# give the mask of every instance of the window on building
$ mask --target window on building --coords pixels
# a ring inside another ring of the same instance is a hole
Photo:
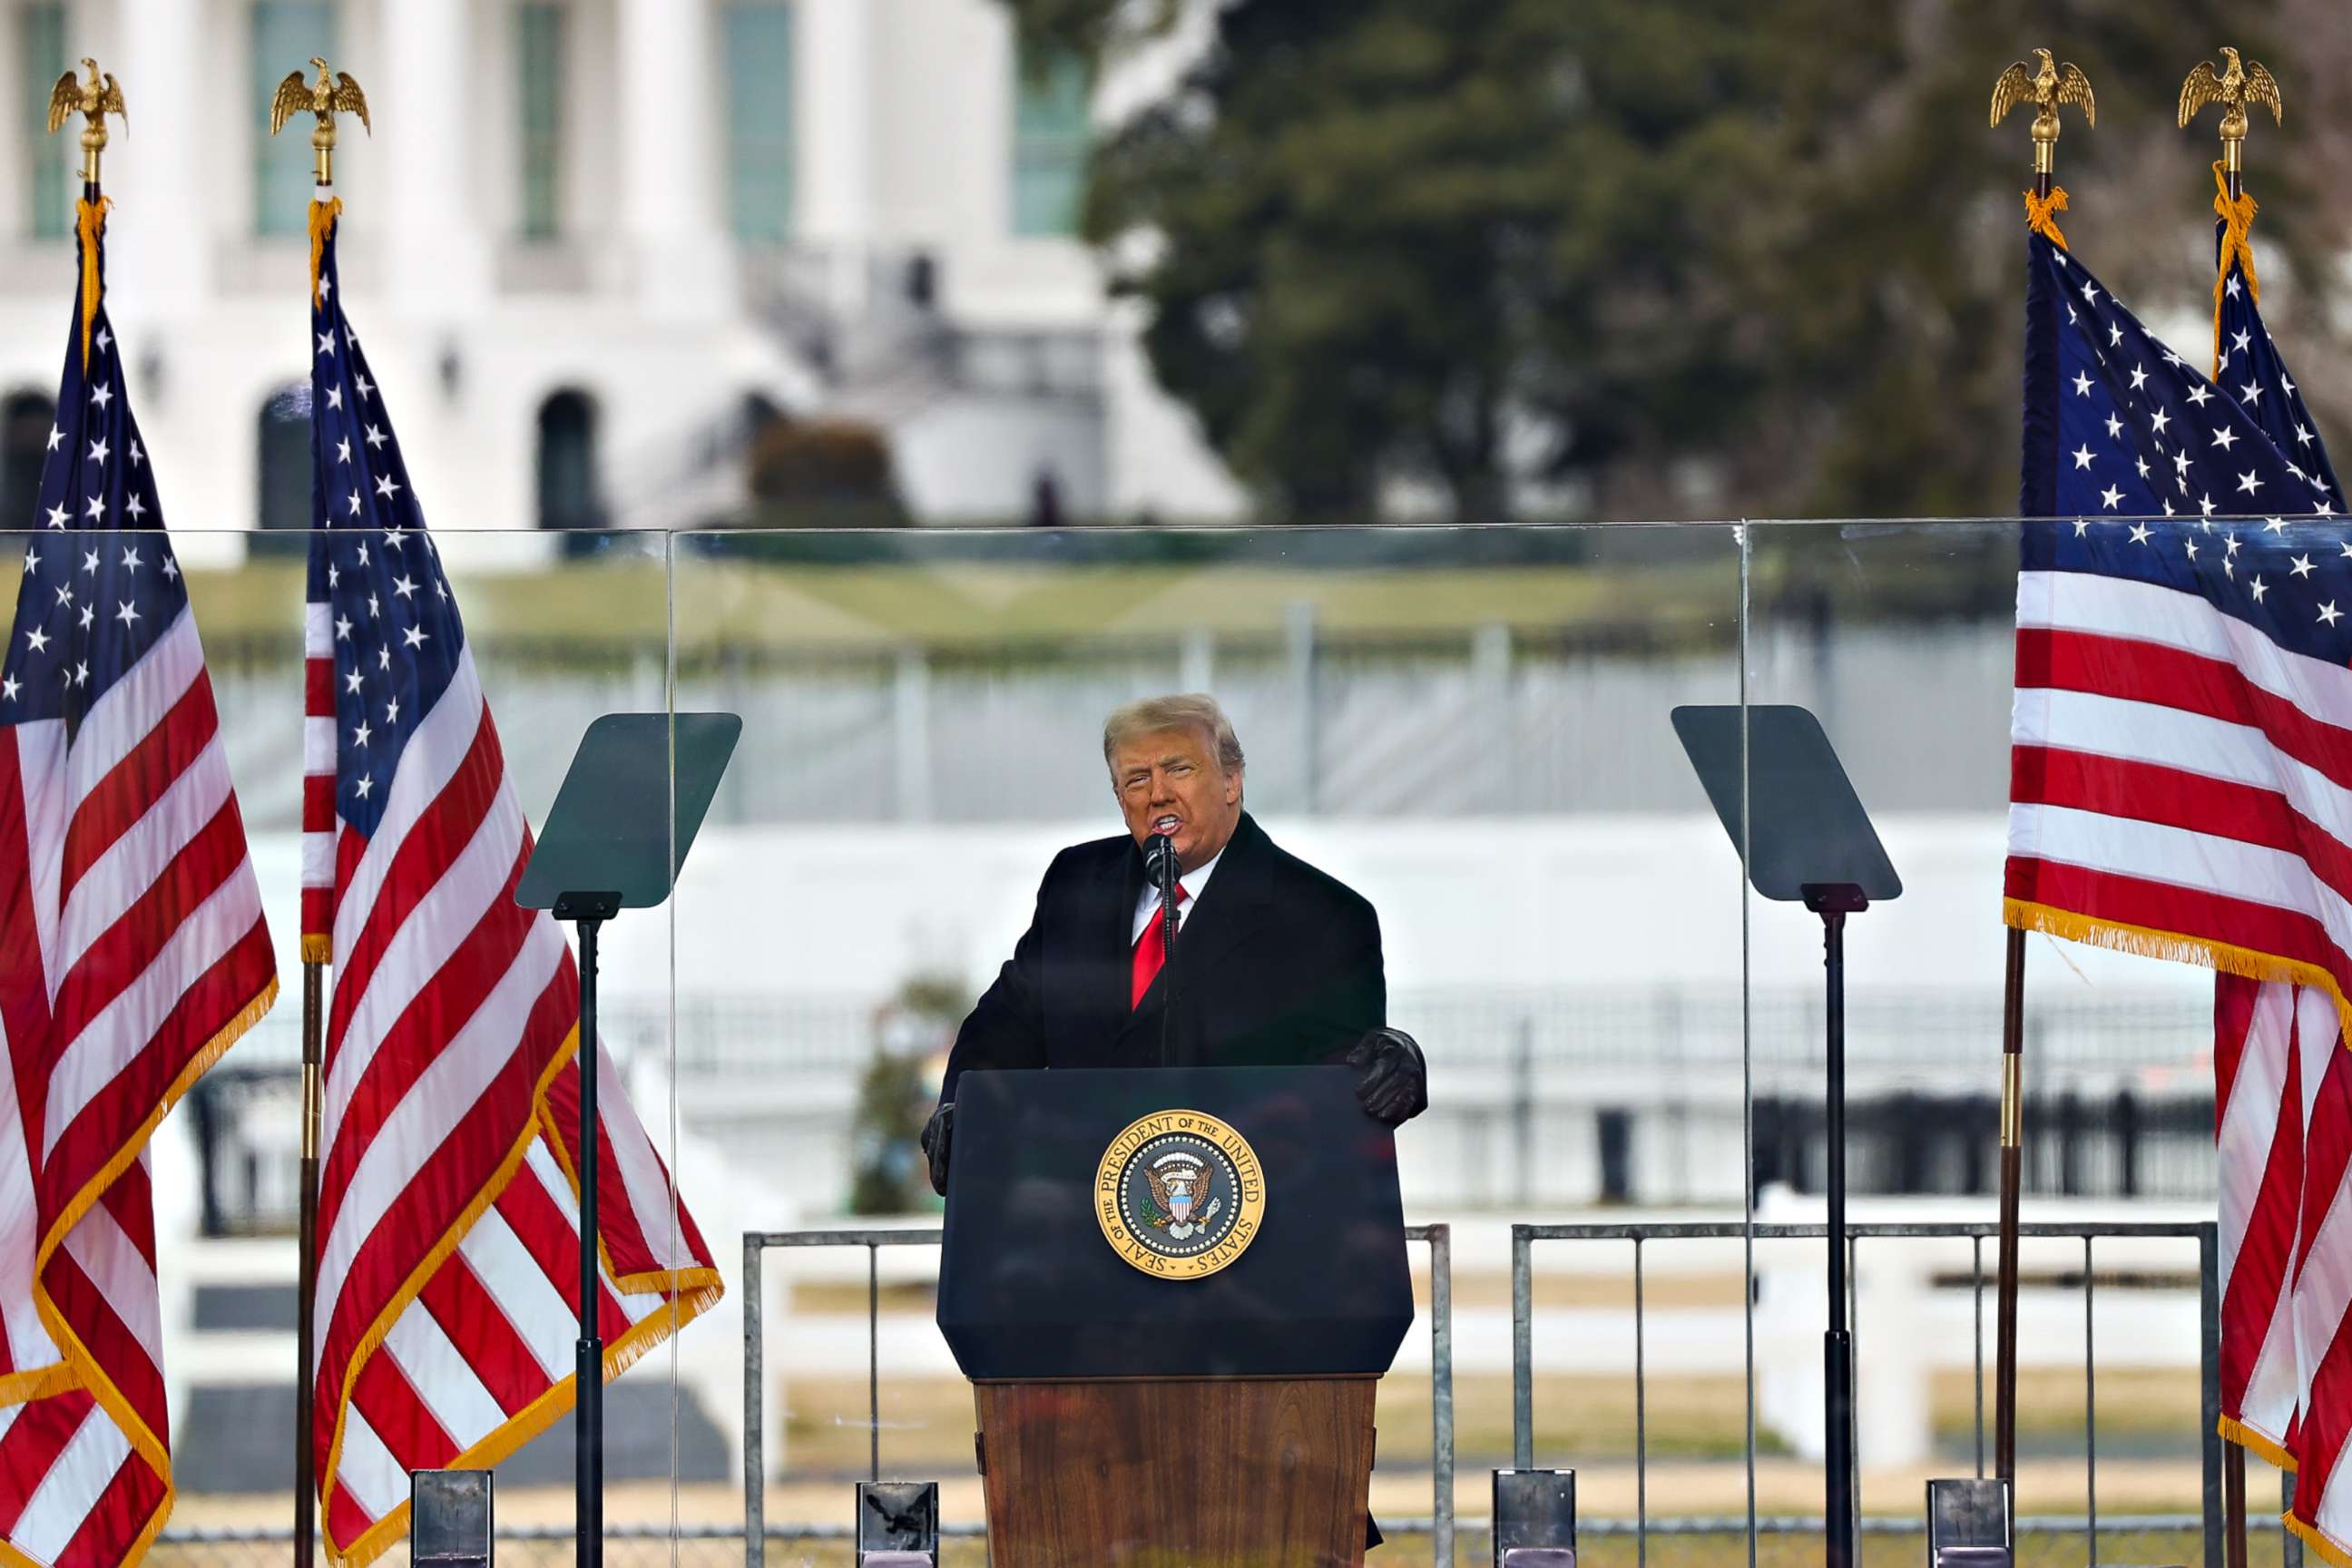
[[[599,490],[596,407],[585,393],[566,388],[551,395],[541,405],[537,424],[536,480],[538,525],[543,530],[574,532],[598,530],[606,526]],[[593,552],[604,541],[584,536],[566,542],[567,553]]]
[[[53,137],[47,133],[47,111],[50,92],[68,64],[65,47],[63,5],[56,0],[35,0],[17,14],[26,200],[25,230],[37,238],[62,238],[70,232],[66,155],[60,147],[79,144],[72,127]]]
[[[32,527],[37,516],[37,500],[55,412],[53,401],[38,392],[24,391],[11,395],[0,405],[0,531]]]
[[[312,56],[333,59],[336,52],[335,8],[330,0],[255,0],[251,9],[249,100],[253,110],[254,231],[262,237],[306,234],[307,212],[313,186],[310,132],[315,122],[307,118],[289,123],[278,136],[270,136],[269,107],[277,88],[289,71],[299,69],[309,78]]]
[[[552,239],[562,229],[561,146],[562,87],[564,79],[564,5],[534,1],[516,7],[520,123],[521,230],[526,239]]]
[[[1068,50],[1035,48],[1024,45],[1017,51],[1012,177],[1012,225],[1014,235],[1028,237],[1066,236],[1076,232],[1089,143],[1090,75],[1083,59]]]
[[[730,206],[734,235],[747,241],[775,243],[788,239],[792,228],[794,181],[793,65],[793,10],[780,0],[737,0],[725,8],[728,89]]]
[[[291,384],[270,395],[257,415],[257,470],[256,526],[264,533],[280,537],[249,541],[253,554],[299,554],[307,549],[307,531],[312,523],[312,474],[310,419],[305,406],[308,386]]]

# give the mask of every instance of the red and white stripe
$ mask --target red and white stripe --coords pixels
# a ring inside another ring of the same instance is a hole
[[[475,1468],[494,1463],[534,1436],[572,1404],[578,1297],[578,1204],[553,1132],[542,1130],[514,1178],[399,1316],[354,1387],[327,1515],[330,1538],[364,1555],[373,1531],[390,1542],[404,1525],[409,1471],[422,1468]],[[610,1371],[617,1371],[673,1329],[670,1291],[626,1289],[610,1271],[629,1251],[610,1248],[616,1236],[649,1233],[668,1244],[667,1180],[651,1143],[611,1077],[609,1062],[600,1103],[605,1146],[625,1154],[623,1180],[600,1182],[604,1204],[622,1204],[599,1215],[613,1259],[603,1273],[599,1319]],[[699,1241],[680,1210],[677,1262],[683,1273],[708,1272]],[[712,1283],[688,1287],[678,1297],[675,1323],[695,1317],[718,1293]],[[650,1192],[631,1177],[651,1174]]]
[[[2305,1111],[2296,1036],[2298,986],[2217,975],[2215,1058],[2221,1290],[2221,1401],[2225,1434],[2284,1467],[2294,1464],[2291,1442],[2303,1390],[2295,1345],[2289,1289],[2300,1248]]]
[[[364,1563],[401,1538],[409,1468],[494,1463],[570,1406],[577,1287],[577,1218],[562,1125],[576,1036],[578,977],[567,943],[552,919],[512,900],[531,842],[471,659],[461,651],[454,679],[409,737],[373,836],[344,827],[334,843],[334,892],[326,921],[337,965],[328,1022],[321,1137],[315,1428],[328,1547],[340,1563]],[[614,1277],[604,1310],[607,1376],[718,1297],[718,1276],[617,1082],[604,1084],[599,1230]]]
[[[305,677],[300,892],[301,951],[305,962],[325,963],[332,960],[331,926],[335,853],[336,731],[335,681],[331,605],[314,599],[306,603],[304,626]]]
[[[2345,999],[2352,994],[2352,669],[2287,649],[2196,594],[2088,573],[2026,572],[2020,578],[2007,916],[2014,924],[2267,977],[2263,984],[2221,975],[2216,994],[2216,1093],[2222,1283],[2221,1362],[2225,1432],[2298,1473],[2294,1521],[2300,1532],[2339,1563],[2352,1563],[2352,1487],[2331,1484],[2352,1420],[2352,1058],[2344,1046]]]
[[[2085,573],[2031,572],[2021,574],[2007,894],[2011,922],[2132,949],[2326,984],[2339,997],[2352,995],[2352,670],[2286,650],[2193,594]]]
[[[14,1552],[40,1563],[118,1564],[136,1555],[161,1523],[172,1500],[152,1201],[143,1145],[170,1102],[271,1003],[275,966],[193,616],[184,608],[138,663],[94,702],[69,741],[60,721],[0,728],[0,1035],[10,1070],[0,1083],[0,1531]]]
[[[2292,1291],[2293,1334],[2302,1388],[2292,1449],[2298,1469],[2293,1521],[2299,1533],[2336,1563],[2352,1562],[2352,1487],[2333,1484],[2352,1415],[2352,1054],[2347,1054],[2334,997],[2306,987],[2297,1003],[2297,1049],[2304,1083],[2305,1154],[2299,1208],[2303,1237]]]

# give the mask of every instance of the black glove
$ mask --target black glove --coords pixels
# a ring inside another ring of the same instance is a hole
[[[1400,1030],[1384,1027],[1371,1030],[1347,1054],[1346,1063],[1359,1070],[1357,1095],[1368,1116],[1393,1128],[1427,1109],[1426,1068],[1423,1054],[1412,1037]]]
[[[920,1135],[919,1144],[928,1160],[929,1179],[936,1193],[943,1196],[947,1192],[953,1102],[942,1102],[929,1119]]]

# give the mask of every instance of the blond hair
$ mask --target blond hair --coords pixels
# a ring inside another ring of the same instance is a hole
[[[1120,744],[1141,735],[1183,729],[1198,731],[1211,742],[1222,771],[1229,774],[1244,769],[1244,753],[1233,725],[1213,697],[1203,693],[1185,693],[1147,698],[1121,705],[1106,719],[1103,733],[1103,751],[1107,767],[1112,765],[1115,752]]]

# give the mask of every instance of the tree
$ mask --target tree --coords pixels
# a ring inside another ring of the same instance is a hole
[[[2210,131],[2173,128],[2179,77],[2215,47],[2206,10],[2185,0],[1907,0],[1871,6],[1817,0],[1225,0],[1208,21],[1209,43],[1172,92],[1114,130],[1094,153],[1085,229],[1108,259],[1114,289],[1147,306],[1146,349],[1163,387],[1194,410],[1211,443],[1277,515],[1307,520],[1368,518],[1394,480],[1433,486],[1465,521],[1509,519],[1535,484],[1562,488],[1601,516],[2001,513],[2014,508],[2025,140],[2022,120],[1989,132],[1983,116],[1999,68],[2038,42],[2084,66],[2101,97],[2096,131],[2069,117],[2059,165],[2076,199],[2067,227],[2092,264],[2147,310],[2192,309],[2210,282]],[[2320,279],[2336,220],[2292,196],[2301,116],[2278,135],[2263,124],[2265,278]],[[1006,0],[1034,40],[1109,58],[1171,21],[1182,0]],[[2293,103],[2299,72],[2252,27],[2233,40],[2280,72]],[[2282,338],[2326,319],[2315,287],[2274,324]]]
[[[970,1009],[974,993],[961,982],[942,976],[919,975],[908,978],[876,1017],[875,1050],[861,1077],[852,1121],[850,1214],[861,1215],[907,1214],[936,1206],[919,1137],[937,1100],[945,1059],[960,1020]]]

